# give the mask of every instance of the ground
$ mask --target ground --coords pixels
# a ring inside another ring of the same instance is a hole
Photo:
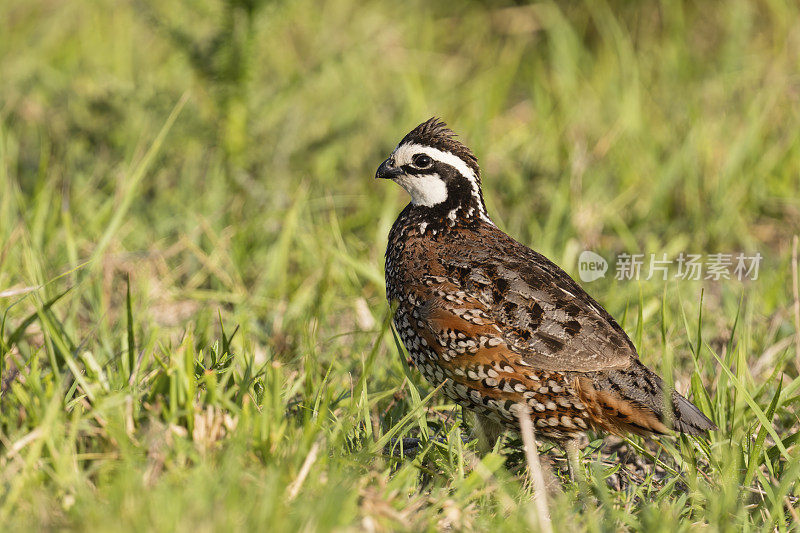
[[[406,2],[207,0],[92,2],[5,0],[0,5],[0,518],[5,528],[167,531],[256,530],[525,530],[540,527],[519,438],[508,434],[490,454],[480,453],[460,412],[408,367],[387,323],[382,268],[388,229],[408,198],[398,187],[371,179],[376,168],[408,130],[434,114],[443,117],[480,159],[488,208],[498,226],[579,277],[580,252],[593,251],[609,262],[606,276],[582,285],[624,325],[646,363],[694,400],[720,427],[708,440],[666,437],[656,442],[591,435],[583,456],[588,485],[563,480],[547,502],[553,530],[788,530],[797,527],[800,330],[797,283],[793,281],[793,238],[800,230],[800,30],[797,3],[778,0],[690,3]],[[698,253],[707,269],[715,254],[762,256],[758,276],[681,276],[676,258]],[[640,277],[616,276],[626,254],[645,254]],[[561,472],[563,454],[544,443],[541,457]],[[671,261],[666,280],[647,266],[662,256]],[[413,454],[399,454],[394,446],[406,439],[421,440]]]

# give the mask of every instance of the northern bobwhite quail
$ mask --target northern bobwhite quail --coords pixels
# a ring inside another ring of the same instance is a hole
[[[411,201],[400,214],[389,233],[385,270],[387,298],[396,307],[394,325],[415,364],[429,382],[441,388],[453,401],[475,412],[480,423],[519,430],[519,411],[529,411],[537,434],[563,446],[569,454],[571,471],[576,467],[577,439],[589,428],[615,433],[664,434],[671,428],[695,436],[717,428],[696,406],[672,389],[667,403],[662,379],[639,361],[635,346],[614,318],[557,265],[504,233],[494,225],[485,208],[477,159],[438,118],[429,119],[408,133],[376,172],[376,178],[392,179],[411,195]]]

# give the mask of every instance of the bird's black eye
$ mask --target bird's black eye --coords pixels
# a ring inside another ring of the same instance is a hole
[[[415,167],[422,169],[430,167],[432,164],[432,158],[425,154],[421,153],[420,154],[416,154],[412,157],[412,161]]]

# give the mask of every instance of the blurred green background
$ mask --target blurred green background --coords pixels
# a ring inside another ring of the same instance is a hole
[[[716,527],[785,527],[795,488],[785,475],[798,469],[775,445],[761,427],[748,398],[774,417],[776,436],[797,437],[797,376],[791,264],[792,237],[800,231],[800,32],[797,3],[778,0],[707,2],[405,2],[209,0],[37,1],[4,0],[0,5],[0,299],[3,379],[0,400],[0,517],[30,526],[108,529],[112,519],[126,529],[241,528],[270,522],[277,529],[514,529],[530,519],[529,490],[490,456],[483,471],[458,453],[390,466],[364,443],[401,427],[412,434],[448,407],[439,396],[421,408],[430,387],[413,373],[408,378],[384,319],[383,257],[388,229],[408,198],[397,186],[373,181],[374,170],[407,131],[432,115],[443,117],[480,158],[488,209],[500,227],[576,275],[578,254],[586,248],[601,253],[760,253],[765,257],[758,281],[596,281],[586,289],[623,322],[646,361],[695,397],[720,425],[709,475],[686,496],[679,487],[612,496],[595,514],[567,504],[554,511],[554,521],[587,528],[600,518],[613,528],[675,527],[695,520]],[[780,489],[753,508],[743,505],[741,491],[775,483]],[[290,498],[303,463],[314,449],[314,471]],[[715,356],[722,357],[736,379],[729,380]]]

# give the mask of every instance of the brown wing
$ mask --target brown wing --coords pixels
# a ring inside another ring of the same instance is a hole
[[[453,368],[464,365],[494,369],[496,374],[487,376],[493,381],[485,385],[499,389],[491,396],[498,399],[514,399],[513,393],[534,390],[544,382],[555,378],[557,387],[573,388],[584,405],[592,425],[615,433],[634,432],[642,434],[668,432],[667,424],[684,433],[701,434],[716,426],[692,404],[675,391],[671,391],[672,412],[664,416],[663,385],[659,377],[639,362],[635,349],[619,326],[596,303],[583,301],[589,308],[580,306],[576,316],[547,311],[550,305],[564,305],[536,299],[535,303],[543,307],[537,328],[531,320],[524,331],[520,325],[509,326],[497,318],[496,306],[485,303],[485,290],[464,290],[462,284],[441,276],[428,276],[423,279],[435,296],[423,301],[418,312],[418,331],[443,359],[441,364]],[[478,269],[472,269],[470,284],[494,286]],[[564,406],[577,424],[584,413],[576,411],[574,405]],[[537,395],[530,401],[544,405],[547,398]],[[512,286],[518,282],[511,280],[509,290],[520,295],[524,289],[516,290]],[[568,321],[579,321],[581,328],[571,327]],[[577,299],[580,294],[577,287],[570,287]],[[537,334],[541,331],[552,337],[543,339]]]
[[[464,293],[480,303],[481,311],[488,317],[509,349],[518,354],[530,365],[546,370],[585,372],[627,367],[638,356],[633,345],[625,333],[612,317],[560,268],[541,255],[508,238],[495,247],[464,246],[459,253],[439,258],[445,269],[447,282],[453,285],[450,289]]]
[[[584,422],[615,433],[633,432],[643,434],[668,432],[668,424],[685,433],[700,434],[716,426],[696,408],[673,390],[671,394],[672,412],[664,416],[663,386],[659,377],[639,362],[634,351],[614,350],[614,344],[607,348],[614,356],[592,356],[603,349],[604,345],[595,345],[577,355],[583,358],[576,364],[576,356],[567,352],[575,345],[567,340],[559,352],[537,353],[512,341],[504,326],[492,317],[491,308],[484,304],[477,293],[465,291],[450,280],[439,276],[425,276],[422,281],[428,286],[429,299],[417,301],[415,330],[438,356],[439,364],[456,383],[469,386],[481,381],[483,397],[495,401],[518,401],[522,396],[534,409],[533,418],[549,418],[558,401],[559,416],[567,415],[567,429],[585,429]],[[603,368],[589,368],[587,361],[607,363]],[[579,332],[570,339],[585,343]],[[618,365],[612,367],[607,362],[616,360]]]
[[[508,337],[477,297],[469,295],[449,281],[436,277],[429,277],[425,280],[433,289],[434,296],[424,301],[418,309],[417,332],[438,355],[438,365],[449,370],[448,374],[454,382],[481,389],[481,397],[495,401],[528,402],[534,419],[549,419],[558,411],[557,421],[566,415],[565,431],[586,429],[587,424],[617,433],[632,431],[644,434],[651,432],[664,432],[668,429],[660,420],[658,412],[626,397],[625,391],[606,390],[598,388],[588,374],[576,374],[568,361],[521,350],[508,342]],[[549,367],[543,367],[538,361],[548,362]],[[626,366],[630,366],[632,359],[628,357]]]

